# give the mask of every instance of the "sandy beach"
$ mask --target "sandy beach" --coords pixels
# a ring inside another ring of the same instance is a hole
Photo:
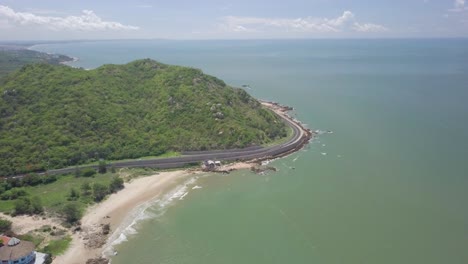
[[[132,212],[148,202],[159,198],[179,185],[202,171],[175,170],[177,171],[160,172],[150,176],[146,176],[134,179],[129,182],[125,183],[125,188],[117,193],[111,195],[104,201],[88,208],[81,220],[81,230],[76,232],[72,236],[72,241],[70,246],[66,252],[62,255],[56,256],[53,262],[55,264],[84,264],[87,260],[102,257],[105,250],[106,255],[110,255],[114,251],[109,250],[109,243],[119,237],[125,225],[132,221],[133,216]],[[25,216],[21,218],[15,218],[13,230],[18,233],[24,233],[39,228],[44,225],[60,224],[60,219],[46,219]],[[249,169],[261,160],[254,160],[253,163],[245,162],[230,163],[218,168],[218,172],[223,172],[241,169]],[[286,113],[289,109],[283,106],[268,102],[262,102],[262,104],[268,107],[281,116],[291,119]],[[308,131],[295,121],[300,128],[301,138],[306,134],[310,136]],[[108,236],[103,234],[103,225],[110,225],[110,232]],[[4,216],[5,218],[9,219],[12,217]]]
[[[41,216],[35,215],[31,216],[27,215],[21,215],[13,217],[9,215],[3,214],[5,213],[0,213],[0,217],[4,219],[8,220],[12,222],[12,231],[17,234],[24,234],[29,232],[40,228],[47,225],[50,226],[58,226],[61,224],[61,220],[56,218],[45,218]]]
[[[194,176],[194,172],[179,170],[177,171],[163,172],[150,176],[134,179],[130,182],[125,184],[125,188],[117,193],[113,194],[104,201],[89,208],[81,221],[82,225],[82,232],[78,232],[73,235],[72,243],[67,251],[62,255],[56,257],[53,262],[55,264],[82,264],[91,258],[100,257],[104,248],[91,248],[86,246],[88,238],[86,234],[90,232],[99,232],[104,224],[110,224],[111,228],[111,233],[119,227],[125,220],[128,215],[133,209],[146,202],[157,198],[183,181]]]
[[[111,237],[119,236],[119,228],[125,223],[132,220],[131,215],[132,210],[149,201],[157,199],[192,177],[196,177],[202,171],[176,170],[177,171],[161,172],[154,175],[137,178],[129,182],[125,183],[125,188],[117,193],[110,196],[104,201],[89,208],[81,220],[83,232],[74,233],[72,243],[66,252],[62,255],[56,257],[53,262],[55,264],[82,264],[91,258],[101,257],[107,245],[97,248],[93,248],[87,247],[89,237],[88,234],[102,231],[103,224],[110,224],[111,230]],[[225,170],[230,170],[247,169],[251,167],[252,163],[242,162],[223,165],[220,169]],[[52,220],[43,220],[47,222]]]

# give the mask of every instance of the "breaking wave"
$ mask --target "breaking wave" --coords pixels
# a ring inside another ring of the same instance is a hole
[[[117,253],[113,247],[127,241],[129,236],[134,235],[138,233],[136,225],[143,220],[159,217],[165,213],[167,209],[177,201],[181,200],[188,195],[190,187],[196,182],[199,177],[193,177],[181,184],[162,196],[144,203],[132,210],[123,222],[112,234],[108,239],[102,254],[106,257],[115,256]],[[151,208],[156,210],[147,210]]]

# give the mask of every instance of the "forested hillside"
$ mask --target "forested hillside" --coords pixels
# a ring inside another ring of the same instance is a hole
[[[78,69],[60,65],[40,64],[28,65],[2,79],[0,90],[0,176],[69,166],[91,162],[100,159],[113,160],[158,155],[171,151],[238,148],[266,143],[286,135],[286,125],[272,112],[263,108],[259,103],[242,89],[232,88],[217,78],[203,74],[199,69],[165,65],[148,59],[131,62],[125,65],[106,65],[93,70]]]
[[[0,78],[15,70],[16,70],[27,64],[32,63],[42,63],[59,64],[62,62],[71,61],[72,58],[63,55],[49,54],[32,50],[28,50],[23,47],[0,45]]]

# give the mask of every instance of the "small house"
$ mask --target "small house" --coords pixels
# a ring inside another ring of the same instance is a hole
[[[35,247],[33,243],[28,241],[22,241],[17,238],[13,237],[3,236],[3,234],[0,238],[0,242],[2,243],[0,247],[0,264],[31,264],[35,262]]]

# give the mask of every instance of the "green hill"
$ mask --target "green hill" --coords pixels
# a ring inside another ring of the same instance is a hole
[[[1,45],[0,43],[0,78],[15,70],[16,70],[27,64],[32,63],[39,63],[60,64],[60,63],[73,60],[72,58],[63,55],[51,54],[25,49],[24,47]]]
[[[92,162],[98,159],[114,160],[159,155],[172,151],[239,148],[267,143],[286,135],[286,127],[276,115],[265,109],[253,98],[241,89],[229,87],[224,82],[197,69],[162,64],[152,60],[146,59],[132,62],[125,65],[105,65],[93,70],[87,70],[58,65],[42,64],[28,65],[2,79],[0,90],[0,175],[9,175],[18,173],[63,167]]]

